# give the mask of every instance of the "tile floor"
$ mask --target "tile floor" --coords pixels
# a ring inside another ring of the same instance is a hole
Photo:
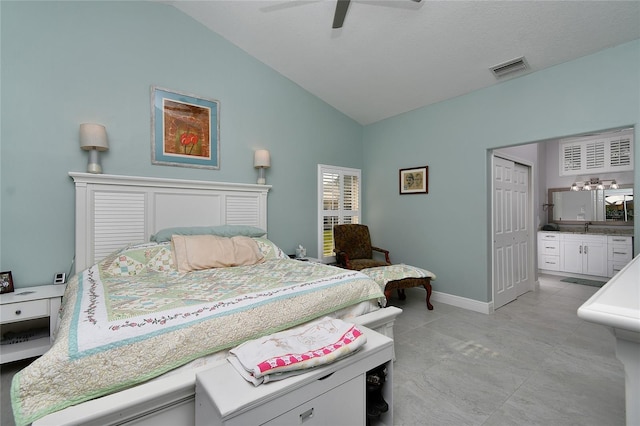
[[[560,277],[540,276],[540,291],[527,293],[489,316],[438,303],[433,311],[426,310],[423,290],[411,289],[406,301],[392,300],[391,304],[406,310],[397,318],[395,332],[397,361],[394,370],[394,424],[402,425],[625,425],[624,369],[615,356],[615,337],[604,327],[586,322],[578,318],[576,311],[598,288],[561,282]]]
[[[585,322],[577,317],[576,309],[595,292],[597,288],[561,282],[554,276],[540,276],[540,291],[526,294],[490,315],[476,313],[436,302],[434,311],[427,311],[424,301],[424,289],[408,289],[406,301],[392,300],[391,304],[405,309],[397,320],[395,331],[397,360],[394,367],[394,413],[396,425],[551,425],[612,426],[625,424],[624,387],[624,371],[614,352],[615,338],[603,327]],[[1,367],[1,410],[0,425],[13,426],[9,397],[10,379],[22,363],[12,363]]]

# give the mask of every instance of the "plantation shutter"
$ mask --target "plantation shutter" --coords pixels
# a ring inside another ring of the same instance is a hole
[[[361,173],[359,169],[355,169],[322,165],[318,165],[319,197],[319,242],[318,257],[325,262],[331,262],[335,259],[333,236],[333,227],[338,224],[353,223],[360,223],[361,181]]]

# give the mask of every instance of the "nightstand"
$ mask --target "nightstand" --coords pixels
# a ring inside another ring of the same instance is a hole
[[[58,314],[66,285],[46,285],[33,287],[20,288],[10,293],[0,294],[0,335],[4,341],[13,337],[14,343],[2,344],[0,348],[0,364],[24,359],[44,354],[51,346],[52,337],[56,327]]]

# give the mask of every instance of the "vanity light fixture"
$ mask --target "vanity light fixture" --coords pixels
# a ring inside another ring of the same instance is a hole
[[[102,173],[102,168],[100,164],[99,151],[107,151],[109,148],[107,138],[106,130],[103,125],[91,123],[82,123],[80,127],[79,135],[80,139],[80,145],[81,149],[89,151],[89,156],[87,170],[88,173],[98,174]]]
[[[254,168],[257,168],[259,172],[257,183],[262,185],[266,184],[265,169],[270,167],[270,154],[268,150],[256,150],[254,153]]]
[[[589,191],[595,189],[599,190],[603,190],[607,188],[607,182],[608,184],[608,188],[613,189],[618,189],[619,187],[615,179],[613,180],[601,180],[598,178],[591,178],[587,181],[585,181],[580,187],[580,184],[576,182],[573,183],[570,188],[571,191],[578,191],[582,190]]]

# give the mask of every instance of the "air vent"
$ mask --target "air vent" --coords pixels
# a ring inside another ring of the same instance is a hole
[[[497,79],[514,73],[523,71],[528,69],[528,65],[524,57],[520,57],[515,59],[508,61],[492,67],[491,70]]]

